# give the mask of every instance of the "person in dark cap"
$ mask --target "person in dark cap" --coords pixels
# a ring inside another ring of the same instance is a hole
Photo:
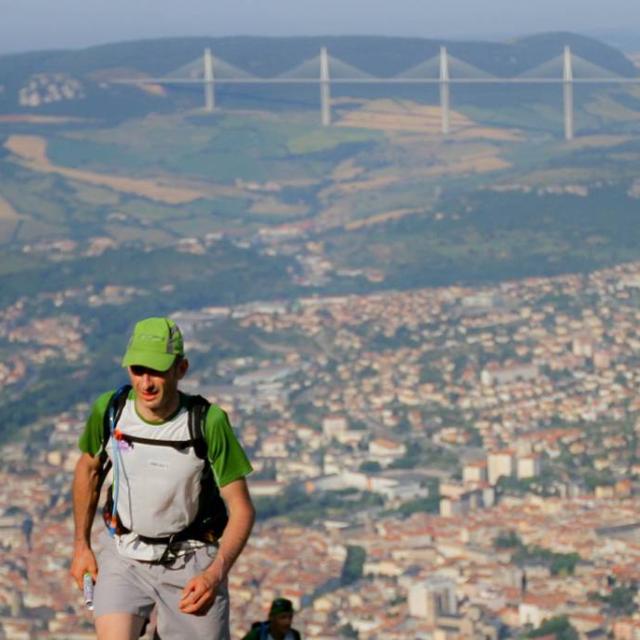
[[[300,632],[292,627],[294,612],[293,604],[290,600],[280,597],[272,601],[267,621],[253,623],[251,630],[244,636],[243,640],[301,640]]]

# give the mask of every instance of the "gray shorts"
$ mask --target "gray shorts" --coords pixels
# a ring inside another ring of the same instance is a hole
[[[106,536],[101,539],[102,549],[98,554],[99,571],[94,593],[94,611],[96,617],[112,613],[129,613],[147,619],[155,605],[157,609],[157,631],[162,640],[192,639],[197,640],[229,640],[229,601],[227,581],[220,585],[213,605],[205,615],[183,614],[178,606],[184,586],[190,579],[203,571],[211,562],[217,550],[212,546],[201,547],[167,564],[160,564],[137,561],[120,556],[113,541]]]

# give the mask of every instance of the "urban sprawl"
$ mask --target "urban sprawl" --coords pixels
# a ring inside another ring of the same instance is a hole
[[[640,470],[640,262],[587,274],[525,280],[480,288],[453,287],[258,303],[174,313],[188,340],[187,350],[209,364],[192,368],[184,389],[202,392],[226,410],[255,467],[249,483],[261,518],[230,577],[233,637],[240,638],[255,620],[263,619],[273,596],[290,597],[297,610],[294,624],[308,639],[366,638],[439,640],[521,638],[552,620],[563,620],[583,638],[639,639],[640,522],[637,490]],[[89,408],[90,399],[58,415],[45,417],[14,443],[4,446],[0,458],[0,521],[3,561],[0,565],[0,637],[69,640],[94,637],[91,616],[68,575],[72,541],[70,479],[78,455],[77,441]],[[136,292],[110,287],[102,291],[70,290],[51,296],[56,316],[33,318],[24,299],[0,312],[0,338],[22,347],[0,366],[0,381],[5,388],[21,385],[32,370],[53,357],[81,361],[86,355],[86,325],[66,307],[69,301],[118,305],[129,301]],[[216,340],[223,326],[242,338],[237,353],[216,358]]]

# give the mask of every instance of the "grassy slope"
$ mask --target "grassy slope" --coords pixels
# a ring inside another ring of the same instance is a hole
[[[326,291],[361,291],[374,287],[406,287],[472,283],[590,269],[640,257],[639,202],[627,195],[640,151],[634,139],[589,140],[568,144],[553,140],[494,143],[389,135],[367,130],[319,129],[303,114],[287,123],[269,116],[197,118],[172,116],[147,118],[116,127],[58,130],[50,136],[50,157],[56,162],[142,178],[179,172],[181,181],[196,186],[218,183],[234,188],[235,179],[292,182],[276,196],[284,202],[310,202],[310,211],[298,219],[354,221],[405,206],[417,210],[397,221],[376,222],[347,232],[342,228],[316,232],[334,265],[380,269],[387,279],[380,286],[352,278],[336,278],[325,287]],[[40,312],[39,294],[89,286],[98,293],[105,284],[136,287],[134,301],[121,307],[68,309],[92,320],[105,348],[97,345],[91,365],[46,365],[21,399],[0,398],[0,421],[8,429],[26,424],[45,411],[55,411],[111,382],[112,362],[100,358],[136,315],[300,294],[291,281],[298,267],[293,257],[273,258],[223,242],[213,245],[201,256],[165,248],[178,238],[220,229],[250,235],[263,225],[283,222],[277,216],[257,218],[246,210],[255,193],[240,188],[235,196],[213,196],[186,205],[171,206],[19,167],[6,156],[0,159],[0,192],[24,218],[16,235],[0,256],[0,308],[22,297],[34,301],[34,316]],[[44,238],[71,237],[80,242],[101,234],[110,235],[125,245],[96,257],[77,256],[62,262],[50,262],[48,253],[21,253],[20,243]],[[452,166],[458,159],[484,150],[509,161],[510,167],[489,173],[459,172],[419,173]],[[487,189],[493,184],[528,184],[538,187],[579,184],[591,187],[590,197],[518,192],[497,193]],[[59,396],[56,380],[73,375],[73,397]],[[228,177],[217,169],[225,166],[235,167]],[[613,181],[594,188],[594,183],[607,177]],[[126,215],[123,219],[110,216],[115,211]]]
[[[556,268],[583,268],[591,258],[595,265],[635,256],[623,237],[612,232],[616,225],[634,225],[624,211],[635,211],[636,201],[624,195],[634,175],[638,146],[630,137],[568,145],[557,141],[489,143],[423,140],[419,133],[404,139],[365,129],[317,128],[309,116],[299,115],[287,122],[271,116],[222,115],[211,118],[172,116],[152,116],[115,127],[60,131],[49,137],[48,156],[56,164],[141,178],[165,176],[197,186],[225,185],[233,189],[225,195],[215,194],[187,204],[173,206],[52,175],[39,174],[17,166],[6,157],[1,159],[0,192],[24,218],[10,240],[21,242],[54,237],[70,237],[79,240],[97,235],[109,235],[117,240],[166,244],[169,239],[234,228],[248,233],[265,225],[311,216],[330,225],[368,218],[396,210],[413,209],[417,213],[395,222],[366,226],[345,236],[328,234],[331,253],[339,266],[384,267],[392,279],[427,282],[434,273],[437,281],[463,279],[469,256],[478,275],[539,272],[547,262]],[[614,183],[586,199],[573,196],[540,198],[534,194],[500,195],[481,190],[495,182],[538,185],[589,184],[608,178]],[[446,169],[462,158],[484,152],[510,162],[510,168],[484,174]],[[305,203],[298,214],[267,215],[250,213],[250,207],[268,197],[281,205]],[[569,250],[584,228],[584,220],[592,221],[603,240],[587,251]],[[282,191],[265,195],[235,187],[236,181],[281,182]],[[334,176],[337,167],[345,163],[355,171],[353,175]],[[608,228],[600,216],[612,207],[614,227]],[[495,218],[500,211],[519,211],[510,221]],[[472,213],[457,221],[449,215],[467,209]],[[442,222],[431,215],[439,210],[448,215]],[[552,222],[540,226],[538,215]],[[582,212],[566,218],[566,211]],[[380,252],[385,245],[394,249]]]

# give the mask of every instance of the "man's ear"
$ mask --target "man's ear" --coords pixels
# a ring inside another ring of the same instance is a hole
[[[187,358],[182,358],[178,363],[176,369],[178,379],[182,379],[186,374],[189,368],[189,362]]]

